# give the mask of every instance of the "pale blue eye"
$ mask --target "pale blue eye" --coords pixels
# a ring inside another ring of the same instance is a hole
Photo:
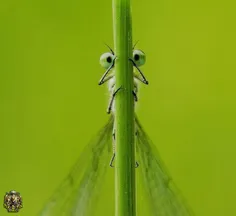
[[[107,53],[102,54],[100,58],[100,63],[103,68],[107,69],[112,65],[115,58],[115,56],[111,53],[107,52]]]
[[[146,57],[143,51],[139,50],[134,50],[133,53],[133,60],[138,67],[144,65],[146,61]]]

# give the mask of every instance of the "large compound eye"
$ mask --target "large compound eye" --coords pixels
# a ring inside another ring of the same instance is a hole
[[[112,65],[115,58],[115,56],[111,53],[107,52],[107,53],[102,54],[100,58],[100,62],[101,66],[105,68],[106,69],[107,69]]]
[[[143,51],[139,50],[134,50],[133,53],[133,59],[135,63],[138,67],[144,65],[146,60],[146,57]]]

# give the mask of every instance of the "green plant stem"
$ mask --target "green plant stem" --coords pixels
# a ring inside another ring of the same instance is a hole
[[[136,216],[135,173],[135,156],[134,133],[134,98],[132,93],[133,87],[133,66],[129,59],[132,58],[132,30],[131,7],[130,0],[113,0],[113,16],[114,40],[115,54],[117,57],[115,64],[115,69],[116,89],[122,87],[120,91],[117,94],[115,100],[115,117],[116,139],[116,151],[115,174],[115,187],[116,205],[115,216]]]

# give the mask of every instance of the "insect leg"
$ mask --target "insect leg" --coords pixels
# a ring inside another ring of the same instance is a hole
[[[145,84],[148,84],[148,82],[145,77],[141,70],[139,68],[133,60],[133,59],[130,58],[129,60],[131,61],[133,65],[138,71],[142,77],[143,80],[139,79],[139,80]]]
[[[107,108],[107,113],[110,114],[112,107],[115,96],[121,88],[120,86],[112,95],[111,99],[109,103],[108,110]]]
[[[112,157],[109,165],[111,166],[109,167],[114,167],[113,164],[115,157],[115,128],[113,131],[112,138],[113,152],[113,156]]]
[[[101,85],[110,79],[105,79],[107,75],[114,66],[116,57],[115,57],[112,63],[112,64],[106,71],[103,75],[98,84]]]
[[[113,155],[111,159],[110,164],[109,163],[110,167],[114,168],[112,167],[114,167],[113,164],[115,157],[115,153],[113,153]]]
[[[105,77],[102,84],[108,81],[112,78],[114,77],[114,75],[110,75],[110,76]]]
[[[139,166],[139,164],[136,160],[135,168],[138,168]],[[136,130],[135,135],[136,140],[137,139],[138,133]]]
[[[113,164],[115,157],[115,128],[113,131],[112,137],[113,137],[112,141],[113,139],[112,145],[113,143],[113,155],[110,161],[110,165],[109,163],[110,167],[114,168],[112,167],[114,167]],[[139,167],[139,164],[136,160],[135,167],[135,168]],[[137,133],[134,134],[137,135]]]
[[[139,101],[138,100],[138,98],[136,93],[133,89],[132,94],[133,92],[135,102]]]

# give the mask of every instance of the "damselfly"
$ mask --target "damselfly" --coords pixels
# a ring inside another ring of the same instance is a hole
[[[39,216],[88,216],[93,215],[94,211],[93,204],[98,201],[96,199],[103,181],[103,177],[109,164],[109,158],[111,158],[110,163],[111,168],[115,159],[114,114],[114,108],[113,110],[115,96],[119,89],[115,89],[115,65],[116,55],[109,46],[110,51],[101,55],[100,60],[101,65],[106,69],[106,71],[99,82],[99,86],[107,81],[111,98],[106,112],[111,113],[108,123],[99,131],[97,135],[86,147],[70,172],[56,191],[46,204]],[[150,205],[152,216],[191,216],[193,214],[168,174],[156,148],[144,131],[136,115],[135,119],[136,153],[137,160],[136,165],[140,170],[145,189],[148,195],[148,202]],[[139,67],[144,65],[146,58],[144,52],[134,48],[131,61],[134,67],[134,87],[133,91],[134,99],[137,103],[138,82],[149,84]],[[111,147],[113,142],[113,149]]]

